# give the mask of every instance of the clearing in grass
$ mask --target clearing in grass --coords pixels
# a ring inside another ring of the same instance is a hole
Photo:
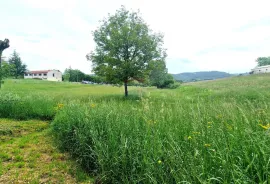
[[[0,119],[0,183],[89,183],[90,179],[73,161],[70,161],[69,157],[65,154],[59,152],[55,147],[51,135],[48,130],[49,124],[38,120],[24,121],[19,122],[14,120]]]

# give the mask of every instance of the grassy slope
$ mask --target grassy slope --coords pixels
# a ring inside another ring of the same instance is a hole
[[[16,122],[16,121],[4,119],[0,119],[0,183],[71,183],[82,182],[86,183],[89,182],[89,177],[77,167],[75,163],[69,160],[66,154],[61,153],[53,146],[51,134],[48,131],[48,123],[36,120]]]
[[[98,163],[101,164],[101,177],[106,176],[107,181],[142,181],[161,182],[172,181],[209,182],[214,181],[233,182],[260,182],[269,180],[270,167],[269,162],[269,131],[265,130],[257,124],[267,125],[270,121],[269,117],[270,113],[270,74],[264,75],[255,75],[244,77],[234,77],[227,79],[190,83],[174,90],[159,90],[152,88],[130,88],[132,94],[143,95],[143,100],[139,101],[133,100],[127,101],[122,98],[123,92],[122,88],[106,86],[97,86],[36,81],[7,81],[2,92],[6,94],[10,92],[29,97],[37,107],[41,104],[32,96],[37,93],[41,96],[47,96],[46,101],[50,98],[53,103],[48,103],[48,107],[52,107],[60,102],[64,104],[64,109],[57,113],[55,124],[68,132],[73,141],[80,140],[79,144],[67,145],[70,152],[74,152],[79,159],[88,159],[87,152],[79,153],[75,151],[87,149],[84,143],[88,144],[87,140],[94,140],[93,148],[99,157]],[[71,126],[75,126],[79,133],[74,135]],[[67,137],[63,135],[63,142],[68,143]],[[93,103],[97,104],[94,109],[89,106]],[[84,131],[85,125],[89,131]],[[118,138],[121,131],[121,139]],[[105,138],[109,135],[110,139]],[[85,135],[86,139],[82,139]]]

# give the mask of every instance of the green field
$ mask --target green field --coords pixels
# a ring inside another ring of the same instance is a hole
[[[270,183],[270,93],[270,74],[241,77],[234,77],[220,80],[188,83],[177,89],[170,90],[150,88],[129,87],[131,97],[125,98],[123,88],[110,86],[73,84],[30,80],[7,80],[0,92],[0,117],[19,120],[36,119],[50,121],[47,129],[53,136],[52,140],[63,153],[67,153],[78,164],[97,182],[106,183],[241,183]],[[0,173],[0,178],[4,177],[8,171],[5,169],[6,159],[0,158],[3,168]]]

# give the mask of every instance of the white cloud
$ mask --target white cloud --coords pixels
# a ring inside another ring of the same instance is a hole
[[[95,45],[92,38],[91,33],[99,24],[99,20],[107,16],[108,13],[114,13],[121,5],[125,5],[129,9],[135,10],[139,9],[143,17],[153,30],[163,32],[165,36],[165,46],[168,50],[168,58],[167,62],[169,71],[173,73],[206,70],[220,70],[230,72],[243,72],[248,71],[256,65],[254,61],[257,57],[270,55],[269,51],[270,41],[269,30],[270,32],[270,13],[268,9],[270,3],[266,0],[240,0],[236,1],[230,0],[225,1],[207,0],[192,0],[188,1],[182,0],[163,0],[155,1],[151,0],[147,1],[139,0],[118,0],[114,1],[104,0],[49,0],[45,1],[29,0],[11,0],[5,2],[4,7],[0,2],[0,16],[2,24],[6,26],[0,29],[0,35],[9,38],[11,42],[11,48],[4,53],[7,57],[13,49],[17,49],[30,69],[45,69],[56,68],[62,70],[70,66],[81,70],[90,74],[90,63],[86,60],[85,55],[93,49]],[[15,9],[12,5],[17,3],[20,5]],[[190,62],[185,62],[182,58],[186,58]]]

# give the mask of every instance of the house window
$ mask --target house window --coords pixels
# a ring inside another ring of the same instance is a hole
[[[39,76],[42,76],[42,74],[39,74]]]
[[[34,74],[34,76],[37,76],[37,74]]]
[[[55,77],[55,74],[53,72],[53,77]]]
[[[47,74],[42,74],[45,76],[47,76]]]

